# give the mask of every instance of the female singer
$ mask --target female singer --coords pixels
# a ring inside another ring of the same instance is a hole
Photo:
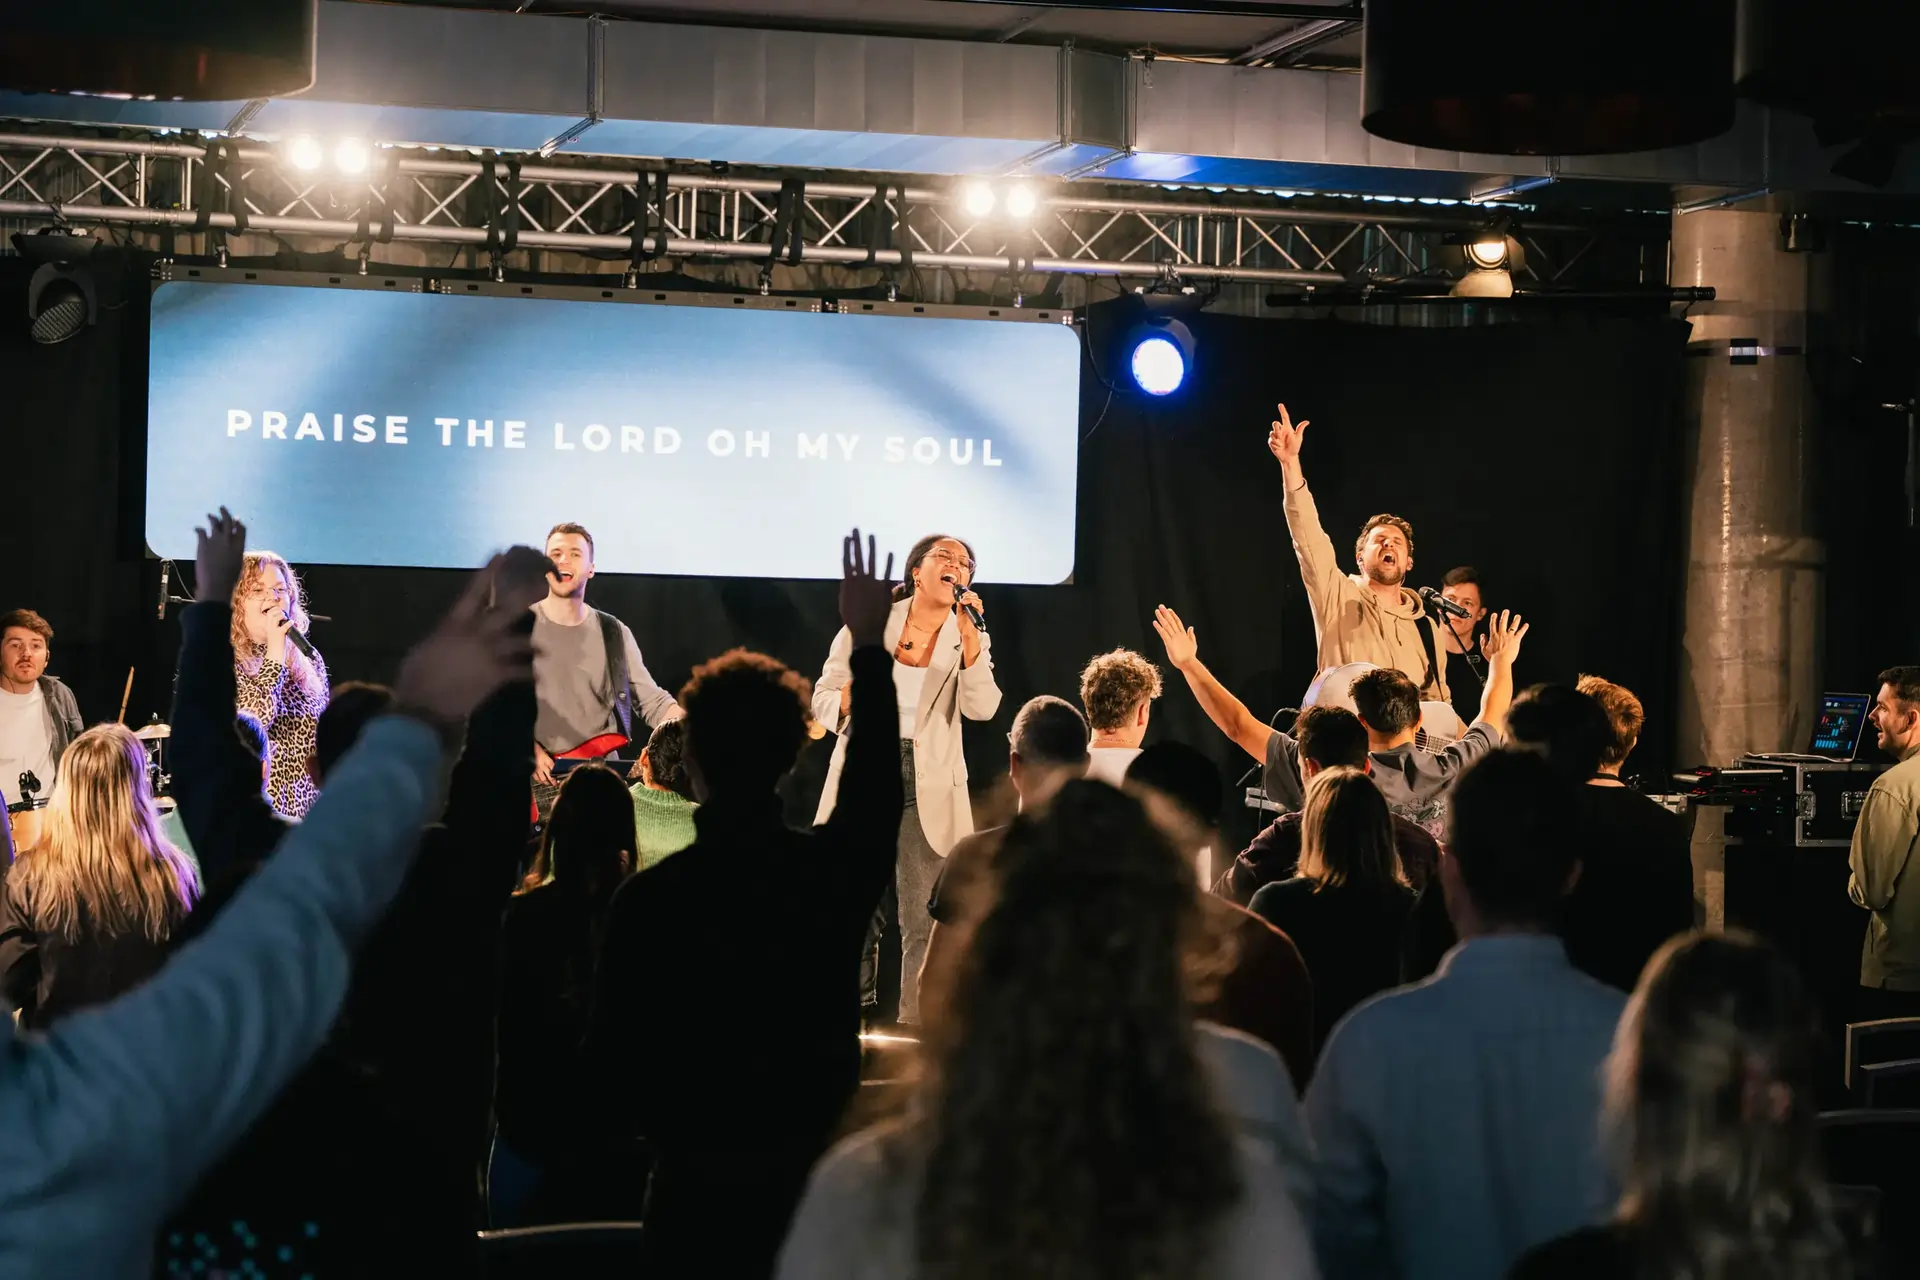
[[[269,551],[248,551],[232,600],[231,638],[235,656],[238,709],[252,714],[267,731],[269,747],[268,799],[276,813],[293,818],[302,817],[318,795],[307,764],[315,749],[317,719],[329,701],[329,682],[324,662],[316,652],[310,659],[286,639],[290,628],[306,633],[310,621],[299,581],[283,557]]]
[[[987,720],[995,714],[1002,696],[993,676],[989,637],[967,612],[985,613],[979,597],[970,589],[977,565],[967,543],[944,534],[920,538],[910,551],[885,632],[899,697],[899,732],[906,805],[900,832],[895,891],[903,947],[898,1021],[916,1024],[919,974],[931,929],[927,906],[944,857],[955,843],[974,830],[962,743],[962,719]],[[834,640],[811,704],[815,719],[841,737],[834,750],[816,822],[824,822],[833,810],[846,747],[844,720],[850,706],[851,633],[843,626]]]

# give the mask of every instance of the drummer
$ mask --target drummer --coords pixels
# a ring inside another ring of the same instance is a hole
[[[20,609],[0,615],[0,791],[10,809],[24,802],[23,779],[28,781],[39,801],[44,802],[51,793],[60,757],[68,744],[84,728],[74,695],[62,681],[46,673],[54,631],[47,621],[32,610]]]

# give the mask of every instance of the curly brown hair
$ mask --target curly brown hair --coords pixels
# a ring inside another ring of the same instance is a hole
[[[949,1017],[935,1029],[921,1107],[894,1137],[896,1153],[924,1152],[925,1171],[915,1226],[920,1273],[927,1280],[1045,1277],[1049,1280],[1122,1280],[1202,1275],[1214,1226],[1242,1194],[1229,1128],[1215,1105],[1196,1048],[1190,975],[1183,958],[1205,927],[1191,869],[1134,798],[1102,784],[1074,780],[1041,813],[1016,819],[994,859],[1000,895],[959,963]]]
[[[1369,518],[1365,523],[1357,536],[1355,546],[1355,555],[1356,563],[1360,560],[1366,539],[1374,529],[1384,526],[1398,530],[1406,540],[1408,557],[1414,555],[1414,539],[1411,524],[1403,518],[1387,513],[1382,513]]]
[[[738,647],[695,667],[678,700],[685,709],[687,750],[709,794],[771,790],[794,763],[809,731],[811,687],[806,679],[769,656]]]
[[[1611,731],[1611,740],[1602,751],[1601,763],[1604,767],[1621,765],[1634,748],[1644,726],[1644,708],[1637,696],[1624,687],[1594,675],[1581,674],[1576,684],[1577,691],[1594,699],[1606,715]]]
[[[1080,695],[1090,726],[1096,731],[1122,729],[1131,723],[1140,705],[1158,698],[1162,692],[1162,677],[1156,665],[1138,652],[1122,648],[1096,656],[1087,663],[1080,676]]]

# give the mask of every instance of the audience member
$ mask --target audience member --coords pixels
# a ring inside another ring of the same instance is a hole
[[[586,764],[568,773],[553,807],[534,866],[506,910],[503,923],[494,1111],[497,1127],[489,1184],[489,1221],[497,1228],[544,1222],[636,1219],[641,1206],[642,1168],[635,1152],[600,1142],[591,1099],[581,1087],[594,972],[613,894],[632,870],[636,837],[634,803],[622,777],[602,764]]]
[[[299,818],[313,802],[318,790],[305,762],[313,750],[316,720],[328,703],[329,687],[326,665],[318,653],[304,651],[287,640],[290,629],[305,633],[310,625],[302,584],[284,558],[270,551],[249,551],[231,597],[230,635],[240,708],[254,715],[268,731],[273,770],[268,789],[272,808],[284,817]],[[204,586],[199,590],[203,600],[212,601]]]
[[[1118,786],[1135,758],[1140,754],[1153,703],[1163,692],[1159,669],[1140,653],[1123,648],[1093,657],[1080,675],[1080,696],[1092,734],[1088,776]]]
[[[1864,1019],[1920,1016],[1920,882],[1912,875],[1914,851],[1920,847],[1920,666],[1908,665],[1882,671],[1872,714],[1879,749],[1895,759],[1895,765],[1873,780],[1851,839],[1849,892],[1853,902],[1871,912],[1862,949],[1858,1016]]]
[[[1526,1253],[1508,1274],[1511,1280],[1638,1280],[1643,1277],[1737,1277],[1741,1280],[1849,1280],[1872,1273],[1872,1252],[1848,1241],[1821,1169],[1815,1079],[1818,1016],[1796,970],[1785,958],[1749,936],[1692,934],[1665,943],[1648,967],[1623,1016],[1606,1069],[1605,1115],[1620,1166],[1621,1197],[1611,1222],[1581,1228]]]
[[[1644,725],[1644,708],[1639,698],[1623,686],[1594,675],[1581,674],[1576,681],[1576,690],[1594,699],[1608,720],[1609,736],[1602,750],[1598,770],[1599,774],[1615,778],[1620,777],[1626,760],[1636,747]]]
[[[227,1233],[232,1221],[247,1221],[255,1233],[296,1231],[330,1270],[357,1267],[375,1251],[391,1267],[454,1274],[474,1264],[492,1087],[500,919],[527,848],[534,707],[531,680],[510,681],[472,715],[440,821],[418,835],[419,852],[385,917],[360,945],[344,1014],[320,1054],[234,1150],[202,1179],[173,1220],[178,1234]],[[186,933],[200,932],[225,913],[224,903],[263,868],[288,827],[261,796],[258,763],[234,735],[236,679],[226,606],[203,602],[181,611],[182,645],[172,718],[173,789],[203,865],[209,893],[187,922]],[[330,782],[360,736],[392,708],[397,692],[377,685],[343,684],[317,720],[306,769],[317,786]],[[195,580],[211,602],[229,597],[244,565],[245,534],[238,522],[218,521],[201,546]],[[546,559],[526,547],[501,556],[488,574],[501,601],[528,607],[545,592]],[[529,643],[533,615],[509,610],[521,647]],[[305,1239],[306,1223],[316,1224],[318,1241]]]
[[[961,962],[949,1023],[933,1032],[927,1078],[903,1119],[844,1141],[816,1170],[780,1259],[781,1280],[1044,1276],[1064,1280],[1205,1276],[1219,1278],[1314,1275],[1306,1234],[1273,1154],[1222,1121],[1238,1104],[1229,1081],[1213,1071],[1193,1019],[1186,969],[1188,940],[1201,926],[1199,899],[1185,861],[1132,798],[1093,782],[1071,782],[1041,814],[1017,818],[997,855],[1001,891]],[[1287,1090],[1278,1061],[1262,1051],[1268,1091]]]
[[[1257,719],[1237,697],[1225,688],[1198,657],[1196,629],[1186,626],[1175,610],[1159,604],[1152,625],[1162,641],[1170,664],[1183,675],[1201,708],[1218,729],[1262,766],[1262,788],[1271,800],[1289,810],[1298,810],[1303,800],[1302,772],[1296,738]]]
[[[951,974],[978,923],[990,908],[993,896],[992,866],[1007,827],[999,826],[966,836],[952,848],[934,885],[927,909],[934,925],[922,971],[917,977],[923,1025],[942,1016]],[[1088,725],[1079,711],[1063,699],[1044,694],[1028,701],[1017,711],[1009,736],[1009,775],[1020,812],[1032,812],[1045,804],[1068,780],[1089,775]]]
[[[1609,752],[1625,758],[1613,724],[1597,699],[1565,685],[1539,685],[1525,691],[1511,706],[1508,729],[1514,743],[1540,752],[1565,779],[1575,785],[1573,839],[1581,867],[1580,878],[1561,906],[1560,932],[1574,967],[1624,992],[1632,992],[1648,959],[1670,938],[1691,928],[1694,922],[1690,838],[1686,821],[1601,770]]]
[[[696,807],[684,761],[685,726],[677,716],[654,729],[628,777],[637,780],[630,789],[635,816],[638,844],[639,870],[649,868],[691,844],[697,835],[693,817]]]
[[[1327,1042],[1306,1099],[1307,1120],[1317,1149],[1315,1239],[1322,1271],[1329,1276],[1447,1280],[1500,1275],[1527,1248],[1601,1217],[1611,1196],[1598,1137],[1599,1069],[1626,999],[1572,967],[1551,928],[1561,898],[1579,873],[1571,838],[1572,790],[1540,757],[1496,750],[1462,771],[1452,790],[1439,876],[1460,941],[1429,981],[1378,996],[1349,1014]]]
[[[1210,988],[1198,994],[1198,1016],[1249,1035],[1275,1050],[1288,1067],[1296,1092],[1305,1090],[1317,1042],[1314,1031],[1315,990],[1297,947],[1285,933],[1241,906],[1207,894],[1201,902],[1211,934],[1226,944]],[[1127,784],[1165,801],[1177,811],[1171,815],[1153,814],[1178,847],[1209,850],[1218,842],[1218,817],[1225,797],[1217,768],[1203,753],[1181,742],[1163,742],[1144,750],[1128,771]]]
[[[192,862],[164,838],[149,781],[148,760],[142,744],[123,725],[103,724],[80,734],[67,748],[46,814],[42,838],[8,870],[0,900],[0,988],[25,1027],[39,1029],[76,1010],[111,999],[144,981],[164,964],[170,936],[199,896],[200,885]]]
[[[1323,1043],[1336,1022],[1363,999],[1401,983],[1416,893],[1408,884],[1396,853],[1391,822],[1384,799],[1362,771],[1341,766],[1319,773],[1308,787],[1299,867],[1293,878],[1266,885],[1255,894],[1250,909],[1286,934],[1298,949],[1313,984],[1315,1043]]]
[[[1302,814],[1297,810],[1275,819],[1241,852],[1213,888],[1215,893],[1244,906],[1262,886],[1294,876],[1299,861],[1302,836]],[[1307,785],[1323,769],[1342,767],[1370,770],[1367,730],[1353,713],[1339,707],[1319,706],[1302,710],[1294,728],[1300,776]],[[1393,813],[1390,817],[1395,848],[1408,883],[1418,892],[1427,890],[1439,857],[1439,846],[1434,836],[1410,820]]]
[[[1368,731],[1372,777],[1394,812],[1411,819],[1438,836],[1444,826],[1445,793],[1460,770],[1499,744],[1513,690],[1512,668],[1528,626],[1517,616],[1505,611],[1490,616],[1480,648],[1489,666],[1479,714],[1461,739],[1434,750],[1416,742],[1422,718],[1419,691],[1410,678],[1393,668],[1377,668],[1354,679],[1350,691],[1358,716]]]
[[[23,775],[32,773],[41,799],[46,799],[56,781],[59,763],[68,744],[82,732],[82,720],[72,691],[56,677],[46,674],[54,630],[44,618],[32,610],[18,609],[0,615],[0,795],[5,796],[0,808],[21,803],[24,798],[20,785]]]
[[[776,787],[807,738],[810,717],[808,681],[770,658],[736,649],[697,668],[681,696],[687,723],[686,759],[700,805],[693,845],[626,883],[615,897],[601,956],[590,1043],[593,1072],[609,1109],[602,1124],[643,1137],[657,1154],[646,1207],[645,1273],[652,1277],[765,1275],[770,1269],[811,1165],[826,1147],[859,1081],[859,969],[867,926],[893,873],[904,804],[895,683],[885,640],[891,593],[856,536],[845,545],[840,600],[852,677],[845,759],[832,816],[809,833],[786,829]],[[741,1014],[733,1030],[716,1023],[716,1007]],[[683,977],[695,958],[703,971],[696,982]]]
[[[398,888],[421,825],[437,813],[444,760],[461,720],[496,688],[529,676],[531,657],[510,595],[489,611],[500,561],[474,579],[446,621],[406,659],[397,686],[399,712],[373,724],[330,780],[329,794],[285,840],[198,941],[182,949],[148,982],[85,1015],[62,1020],[43,1035],[16,1039],[0,1057],[0,1131],[8,1135],[7,1159],[0,1163],[0,1227],[9,1274],[137,1277],[148,1273],[155,1229],[164,1211],[268,1103],[325,1036],[344,998],[352,952]],[[12,1034],[11,1020],[0,1020],[0,1036]]]

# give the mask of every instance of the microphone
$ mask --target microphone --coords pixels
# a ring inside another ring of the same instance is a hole
[[[316,652],[306,635],[291,625],[290,615],[283,615],[288,617],[290,624],[285,637],[289,642],[310,660],[316,658]]]
[[[160,565],[160,574],[157,610],[157,620],[164,621],[168,601],[172,562],[168,560],[161,560]]]
[[[950,586],[954,593],[956,601],[955,608],[956,612],[963,609],[978,630],[986,631],[983,615],[972,604],[960,604],[959,597],[966,588],[962,587],[954,575],[942,575],[941,581]]]
[[[1472,615],[1468,609],[1446,598],[1430,587],[1422,587],[1417,593],[1430,608],[1454,618],[1467,618]]]

